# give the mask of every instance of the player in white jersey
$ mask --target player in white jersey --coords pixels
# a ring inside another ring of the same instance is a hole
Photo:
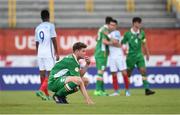
[[[56,60],[59,60],[58,50],[57,46],[56,37],[57,36],[56,33],[54,24],[50,23],[49,20],[49,11],[47,10],[42,10],[41,13],[41,18],[43,22],[38,25],[35,30],[35,38],[36,44],[37,58],[40,72],[41,84],[39,89],[40,90],[36,92],[36,95],[40,97],[44,100],[49,100],[50,98],[47,87],[48,78],[50,71],[54,65]],[[47,73],[47,77],[46,75]]]
[[[123,51],[121,47],[120,40],[121,42],[121,35],[119,31],[118,32],[117,27],[118,23],[117,20],[112,20],[111,24],[115,26],[113,26],[113,30],[112,32],[108,34],[109,39],[115,43],[119,43],[119,44],[118,48],[117,46],[109,45],[109,62],[110,70],[112,75],[113,87],[115,91],[114,93],[109,96],[114,96],[119,95],[120,91],[119,92],[119,87],[118,83],[117,74],[118,70],[122,72],[123,80],[124,78],[125,87],[126,91],[125,89],[125,94],[126,96],[130,96],[130,94],[128,90],[129,88],[129,82],[127,73],[126,68],[127,70],[125,58]]]

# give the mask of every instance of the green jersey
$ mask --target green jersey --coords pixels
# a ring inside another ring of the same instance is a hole
[[[54,80],[52,79],[60,77],[65,76],[80,76],[79,70],[80,68],[79,62],[77,60],[74,55],[69,55],[65,57],[61,60],[62,61],[57,62],[53,68],[52,69],[50,73],[50,76],[49,81]]]
[[[139,30],[141,31],[138,33],[134,33],[132,30],[132,29],[128,31],[124,34],[124,37],[122,41],[123,45],[124,44],[128,43],[129,47],[128,55],[142,54],[142,43],[144,43],[146,39],[145,38],[145,34],[143,30]]]
[[[98,35],[97,42],[95,50],[95,55],[94,53],[95,57],[100,57],[99,53],[100,55],[102,52],[106,52],[104,53],[108,54],[108,47],[104,44],[103,43],[103,39],[107,39],[108,41],[109,37],[108,39],[107,35],[104,34],[104,32],[108,32],[108,28],[107,25],[105,25],[101,27],[98,31]]]

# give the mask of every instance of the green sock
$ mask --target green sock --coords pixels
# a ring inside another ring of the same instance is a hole
[[[70,82],[66,84],[65,83],[64,87],[57,91],[55,94],[59,96],[63,96],[66,97],[66,96],[75,92],[77,92],[77,86],[74,82]]]
[[[104,83],[102,80],[102,91],[105,92]]]
[[[102,83],[104,83],[100,80],[97,80],[96,83],[96,90],[98,91],[102,90]]]
[[[145,89],[149,89],[149,84],[147,80],[143,80],[143,85]],[[145,78],[147,76],[142,76]]]
[[[103,82],[102,80],[97,80],[96,83],[96,90],[98,91],[102,90]],[[103,75],[102,74],[98,74],[98,77],[101,78],[102,78]]]

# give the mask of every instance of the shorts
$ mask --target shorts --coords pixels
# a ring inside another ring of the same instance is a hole
[[[54,92],[56,92],[60,89],[64,87],[67,76],[64,76],[56,78],[50,76],[48,82],[48,89]]]
[[[53,58],[39,58],[38,56],[38,62],[39,70],[42,71],[44,70],[49,71],[52,69],[55,64],[55,59]]]
[[[97,56],[95,56],[96,66],[97,69],[100,70],[105,70],[105,69],[107,65],[107,57],[103,51],[102,53],[101,53]]]
[[[126,60],[127,66],[127,67],[129,70],[133,70],[135,67],[140,68],[145,68],[145,62],[143,54],[139,54],[135,55],[128,55]]]
[[[112,72],[116,72],[119,71],[117,70],[122,71],[127,69],[125,57],[123,56],[119,56],[115,57],[109,57],[109,63],[110,71]]]

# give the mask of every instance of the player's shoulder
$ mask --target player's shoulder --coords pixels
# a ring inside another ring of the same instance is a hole
[[[130,35],[131,34],[131,30],[130,29],[123,34],[125,35]]]
[[[100,32],[104,31],[108,29],[107,25],[104,25],[99,28],[99,32]]]
[[[140,31],[142,34],[146,34],[145,33],[144,29],[140,29]]]

